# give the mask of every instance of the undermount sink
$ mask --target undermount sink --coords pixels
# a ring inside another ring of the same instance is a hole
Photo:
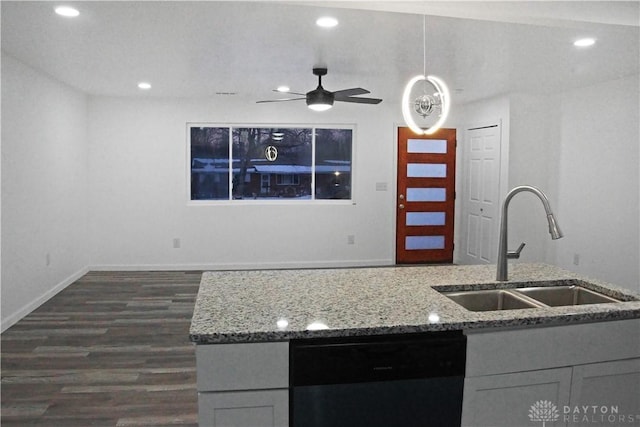
[[[530,308],[542,307],[543,305],[511,292],[503,290],[482,290],[480,291],[472,291],[448,292],[443,294],[465,308],[471,311],[483,311],[506,310]]]
[[[618,302],[620,302],[613,298],[590,290],[576,285],[570,286],[542,287],[521,288],[514,291],[526,295],[549,306],[563,306]]]
[[[566,306],[619,302],[619,300],[578,285],[570,284],[571,285],[527,287],[523,288],[497,289],[470,291],[443,292],[441,293],[470,311],[487,311]]]

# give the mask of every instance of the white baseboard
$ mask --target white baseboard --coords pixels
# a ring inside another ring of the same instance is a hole
[[[88,267],[84,267],[66,278],[60,282],[48,291],[8,316],[1,319],[0,332],[3,332],[40,306],[68,286],[76,281],[83,276],[89,271]]]
[[[303,261],[281,262],[236,263],[215,263],[161,264],[112,264],[94,265],[89,267],[90,271],[183,271],[204,270],[209,271],[232,270],[286,269],[328,268],[368,267],[389,266],[395,265],[395,262],[389,259],[382,259],[380,260],[358,260],[336,261]]]

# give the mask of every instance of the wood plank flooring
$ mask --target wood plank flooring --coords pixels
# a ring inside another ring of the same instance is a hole
[[[58,427],[197,426],[197,402],[195,360],[195,349],[188,339],[188,330],[202,272],[91,272],[72,284],[36,310],[3,333],[1,337],[1,403],[0,422],[3,427],[31,426]]]

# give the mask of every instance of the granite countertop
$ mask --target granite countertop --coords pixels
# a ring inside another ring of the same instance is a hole
[[[495,265],[471,266],[409,266],[333,269],[234,271],[207,272],[203,274],[190,329],[190,339],[197,344],[281,341],[298,338],[348,336],[503,327],[524,327],[530,325],[552,325],[640,318],[640,294],[603,282],[585,278],[565,270],[543,264],[511,264],[509,268],[509,282],[495,282]],[[625,301],[617,303],[480,312],[469,311],[438,292],[477,289],[521,287],[551,280],[586,281],[586,286]]]

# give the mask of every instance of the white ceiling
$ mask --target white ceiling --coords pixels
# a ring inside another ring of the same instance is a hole
[[[361,86],[389,102],[398,102],[405,82],[423,70],[423,13],[428,13],[426,20],[427,73],[440,76],[449,84],[456,102],[464,102],[513,91],[550,93],[568,87],[580,86],[639,73],[640,56],[640,2],[602,2],[580,1],[550,2],[259,2],[71,1],[81,13],[76,19],[62,18],[53,13],[54,2],[2,1],[2,51],[88,94],[116,96],[215,97],[221,92],[232,92],[251,101],[279,97],[270,90],[283,83],[302,93],[315,88],[317,82],[310,69],[317,64],[330,68],[322,83],[328,91]],[[338,27],[327,30],[314,25],[316,17],[329,14],[341,21]],[[577,50],[571,42],[584,35],[597,38],[596,46]],[[154,85],[150,92],[141,92],[135,85],[144,80]],[[594,108],[599,108],[600,100],[594,100]]]

